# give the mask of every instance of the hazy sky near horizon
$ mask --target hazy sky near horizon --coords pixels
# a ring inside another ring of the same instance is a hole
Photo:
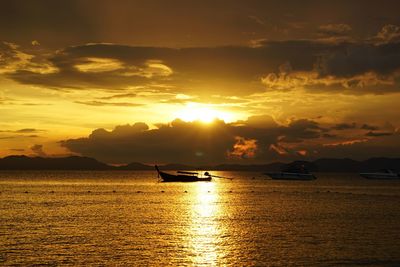
[[[400,155],[400,21],[398,1],[118,1],[93,0],[45,1],[16,1],[1,1],[0,22],[0,156],[15,154],[57,156],[74,154],[93,157],[109,163],[124,163],[136,161],[148,163],[176,162],[197,164],[231,162],[244,164],[330,157],[362,159],[379,156],[395,157]]]

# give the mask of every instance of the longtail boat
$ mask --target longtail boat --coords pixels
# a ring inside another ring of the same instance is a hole
[[[155,169],[157,170],[159,178],[160,176],[163,182],[192,182],[203,181],[207,181],[207,182],[212,180],[212,176],[210,175],[206,172],[205,175],[207,177],[199,177],[199,173],[197,172],[179,171],[178,170],[176,175],[160,171],[157,165],[155,165]]]

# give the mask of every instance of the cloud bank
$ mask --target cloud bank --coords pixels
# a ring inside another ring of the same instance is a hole
[[[187,163],[194,164],[231,163],[259,163],[280,160],[313,159],[323,157],[340,157],[347,155],[359,159],[376,156],[385,150],[391,154],[395,155],[400,147],[400,142],[393,140],[399,139],[400,135],[397,131],[374,132],[370,130],[357,128],[356,125],[336,125],[329,127],[321,126],[318,122],[307,119],[292,120],[288,125],[281,125],[277,123],[269,116],[257,116],[245,121],[234,123],[227,123],[217,120],[210,124],[205,124],[199,121],[191,122],[185,122],[177,119],[168,124],[158,124],[156,128],[150,129],[148,125],[142,122],[131,125],[122,125],[115,127],[111,132],[101,128],[95,130],[87,137],[64,140],[60,142],[62,146],[68,149],[72,152],[91,157],[110,163],[144,162],[149,163]],[[345,135],[339,138],[334,134],[345,130],[352,131],[350,135]]]
[[[267,91],[286,91],[304,89],[313,92],[361,94],[381,94],[399,92],[400,68],[400,56],[399,27],[392,25],[385,25],[373,39],[360,41],[295,40],[281,41],[262,41],[255,47],[241,46],[178,48],[139,47],[110,44],[89,44],[65,48],[49,55],[30,55],[19,50],[17,45],[6,43],[1,46],[2,59],[0,70],[10,78],[20,83],[40,86],[56,89],[103,89],[118,90],[156,86],[160,92],[169,92],[187,94],[209,94],[218,90],[221,95],[230,96],[240,96]],[[320,32],[326,35],[346,35],[352,28],[345,24],[329,24],[320,26]]]

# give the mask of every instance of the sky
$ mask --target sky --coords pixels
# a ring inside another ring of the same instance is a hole
[[[400,30],[399,1],[206,1],[117,1],[93,0],[43,1],[1,0],[0,21],[0,156],[21,154],[30,156],[59,157],[70,155],[88,156],[114,165],[133,162],[154,163],[214,164],[221,163],[257,164],[277,161],[310,160],[321,158],[349,158],[360,160],[376,157],[400,157]]]

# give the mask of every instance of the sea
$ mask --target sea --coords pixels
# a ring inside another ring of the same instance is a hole
[[[216,178],[211,182],[177,183],[161,183],[153,171],[3,171],[0,174],[0,265],[5,266],[215,266],[400,266],[400,180],[367,180],[355,174],[337,173],[316,173],[318,179],[313,181],[283,181],[271,180],[260,173],[248,172],[212,172],[216,175],[233,178],[233,180]]]

